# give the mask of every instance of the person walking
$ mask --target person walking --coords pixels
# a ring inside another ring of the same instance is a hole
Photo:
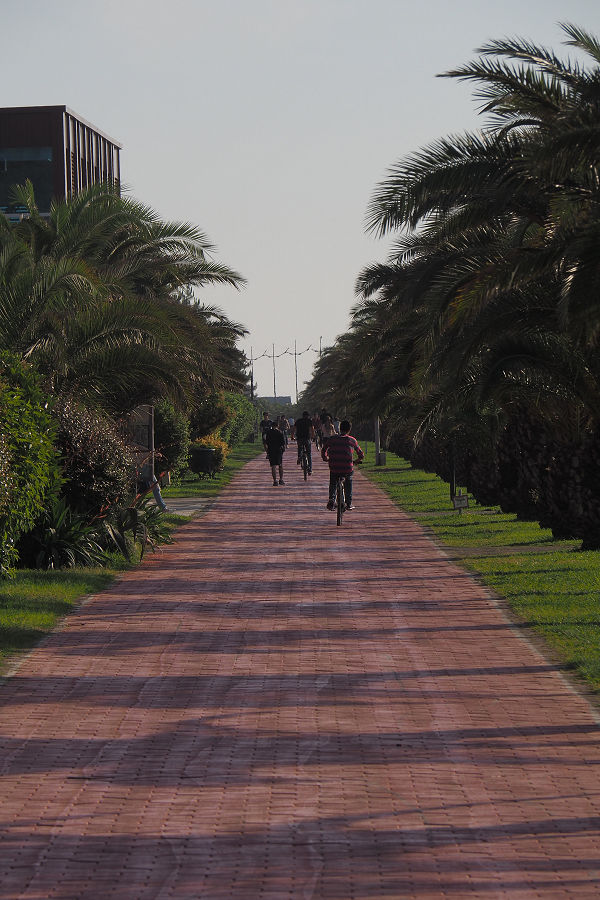
[[[272,420],[271,420],[267,411],[263,411],[263,417],[260,423],[261,433],[261,438],[266,451],[265,436],[268,430],[272,428],[273,424]]]
[[[284,437],[286,449],[287,449],[289,436],[290,426],[287,418],[282,413],[278,418],[279,427]]]
[[[337,433],[331,417],[328,413],[321,416],[321,431],[324,444],[327,439]]]
[[[344,491],[346,510],[354,509],[352,501],[353,486],[352,482],[354,454],[355,451],[360,463],[364,458],[364,454],[355,438],[350,435],[351,423],[347,420],[340,422],[340,435],[335,434],[327,438],[322,449],[322,459],[328,462],[330,471],[329,494],[327,509],[331,510],[335,508],[335,501],[337,481],[340,476],[344,476]]]
[[[265,431],[264,438],[268,460],[271,467],[273,482],[273,486],[282,485],[285,483],[283,479],[283,466],[282,462],[285,449],[285,439],[276,421],[270,428]],[[279,474],[279,479],[277,479],[277,470]]]

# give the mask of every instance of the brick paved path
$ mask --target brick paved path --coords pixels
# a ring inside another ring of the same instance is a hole
[[[362,478],[356,488],[356,507],[339,530],[324,507],[324,470],[305,486],[294,466],[285,488],[272,488],[263,458],[251,463],[205,517],[185,527],[178,542],[89,603],[25,661],[12,681],[0,688],[0,793],[1,799],[0,898],[147,900],[182,898],[389,900],[393,898],[567,898],[600,896],[600,743],[595,717],[552,668],[514,632],[477,584],[447,561],[411,522]]]

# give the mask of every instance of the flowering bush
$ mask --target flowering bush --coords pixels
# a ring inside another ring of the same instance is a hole
[[[227,444],[219,437],[217,433],[212,434],[199,439],[191,443],[188,461],[189,468],[195,472],[201,474],[206,472],[205,463],[205,453],[202,452],[207,449],[212,449],[215,451],[214,460],[214,471],[219,471],[223,468],[225,460],[229,451]]]
[[[71,401],[65,401],[58,408],[59,429],[57,443],[60,451],[66,482],[62,491],[69,506],[75,511],[85,513],[92,517],[130,492],[135,484],[135,462],[134,457],[125,440],[120,436],[111,420]]]

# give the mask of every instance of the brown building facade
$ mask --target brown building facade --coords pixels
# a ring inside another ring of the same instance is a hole
[[[26,211],[11,197],[13,185],[24,184],[28,178],[33,182],[36,201],[41,213],[48,214],[52,198],[61,199],[75,194],[83,188],[102,181],[108,181],[120,184],[120,145],[65,106],[24,107],[0,108],[0,211],[12,219],[17,219]]]

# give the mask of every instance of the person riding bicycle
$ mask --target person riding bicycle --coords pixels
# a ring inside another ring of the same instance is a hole
[[[302,448],[305,448],[308,461],[308,475],[312,474],[312,465],[311,442],[314,438],[314,430],[310,415],[307,411],[304,411],[302,417],[296,420],[295,425],[295,434],[297,445],[297,461],[300,465],[302,454]]]
[[[356,452],[359,463],[364,459],[364,453],[355,438],[350,435],[351,423],[347,420],[340,422],[340,434],[327,437],[322,450],[322,458],[329,463],[330,477],[327,509],[331,510],[335,508],[336,491],[338,478],[344,477],[344,491],[346,510],[354,509],[352,502],[353,453]]]

